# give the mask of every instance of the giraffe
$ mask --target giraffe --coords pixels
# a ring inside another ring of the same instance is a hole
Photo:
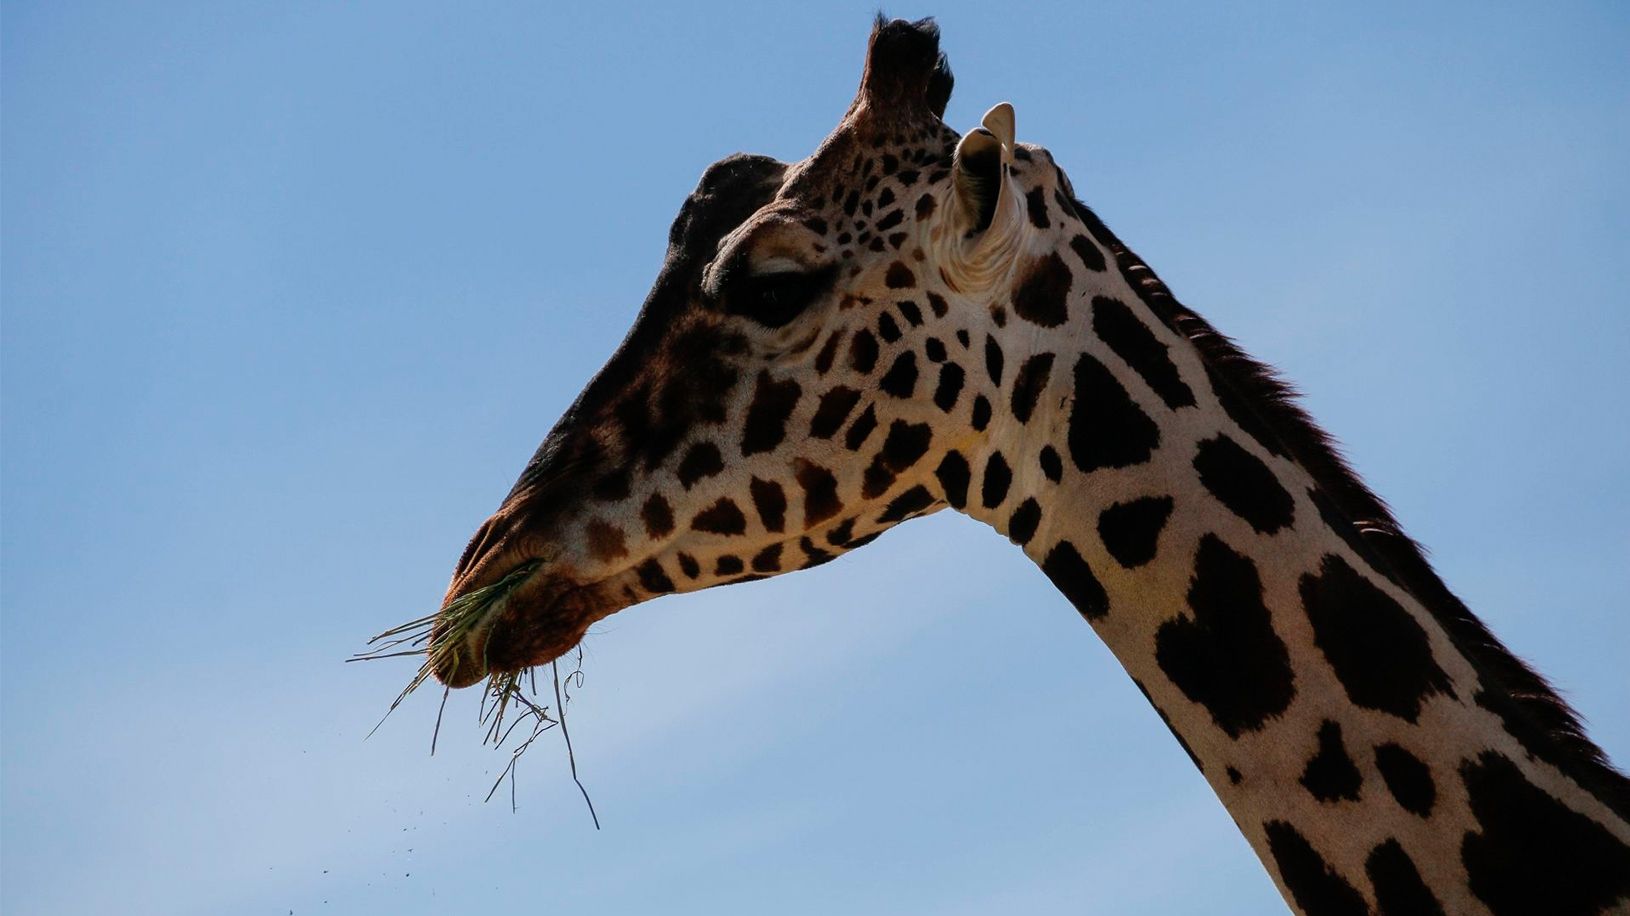
[[[991,525],[1022,549],[1105,642],[1219,797],[1293,909],[1304,913],[1586,913],[1630,909],[1630,790],[1559,697],[1468,612],[1279,379],[1187,307],[1085,206],[1047,149],[1016,142],[1014,109],[1001,103],[962,136],[941,121],[954,83],[934,23],[879,19],[872,30],[859,92],[834,131],[801,163],[739,153],[709,167],[673,222],[664,266],[627,338],[560,420],[460,558],[442,607],[503,582],[514,589],[471,627],[437,624],[430,637],[433,673],[452,688],[550,661],[576,646],[593,622],[648,599],[813,567],[870,542],[895,524],[949,507]]]

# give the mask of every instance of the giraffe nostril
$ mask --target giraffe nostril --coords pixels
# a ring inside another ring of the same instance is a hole
[[[453,578],[455,583],[465,578],[474,563],[480,558],[488,554],[492,546],[489,542],[496,538],[498,516],[494,515],[486,520],[468,542],[456,566]]]

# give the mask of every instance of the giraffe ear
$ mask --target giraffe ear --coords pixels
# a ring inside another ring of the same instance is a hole
[[[1001,142],[987,129],[981,126],[966,134],[957,145],[954,157],[954,179],[960,230],[967,236],[982,232],[990,225],[1000,199],[1004,167]]]
[[[992,132],[1008,151],[1009,156],[1016,141],[1015,112],[1011,103],[1001,102],[989,109],[982,119],[982,126]]]
[[[1014,107],[1005,102],[993,106],[982,119],[982,126],[967,133],[957,145],[953,163],[955,203],[950,231],[941,238],[950,249],[944,253],[961,285],[976,287],[985,285],[1006,268],[1017,248],[1024,221],[1010,174],[1015,135]]]

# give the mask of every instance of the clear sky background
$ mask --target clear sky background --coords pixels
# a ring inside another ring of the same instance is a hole
[[[472,691],[452,697],[436,757],[427,756],[437,697],[427,690],[364,741],[412,663],[341,664],[374,631],[435,608],[463,542],[503,495],[538,441],[626,330],[660,263],[667,225],[706,164],[739,149],[801,159],[842,115],[859,77],[871,4],[317,3],[10,3],[3,5],[3,513],[0,906],[7,914],[570,913],[1261,913],[1279,908],[1277,893],[1218,802],[1098,639],[1015,548],[977,523],[943,512],[817,571],[645,604],[596,628],[571,718],[578,762],[606,829],[596,832],[548,737],[521,763],[517,810],[480,800],[505,758],[481,746]],[[1016,103],[1020,138],[1050,147],[1086,200],[1196,309],[1288,374],[1470,606],[1571,696],[1611,755],[1630,764],[1630,408],[1630,8],[1621,3],[1493,4],[1090,4],[890,6],[894,15],[938,14],[958,82],[947,120],[965,130],[996,100]]]

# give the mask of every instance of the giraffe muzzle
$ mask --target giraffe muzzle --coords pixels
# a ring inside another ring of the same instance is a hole
[[[580,588],[552,574],[547,563],[530,559],[487,583],[450,592],[431,631],[429,650],[434,676],[449,687],[460,688],[473,685],[489,675],[507,673],[550,662],[575,647],[594,618],[592,590]]]

